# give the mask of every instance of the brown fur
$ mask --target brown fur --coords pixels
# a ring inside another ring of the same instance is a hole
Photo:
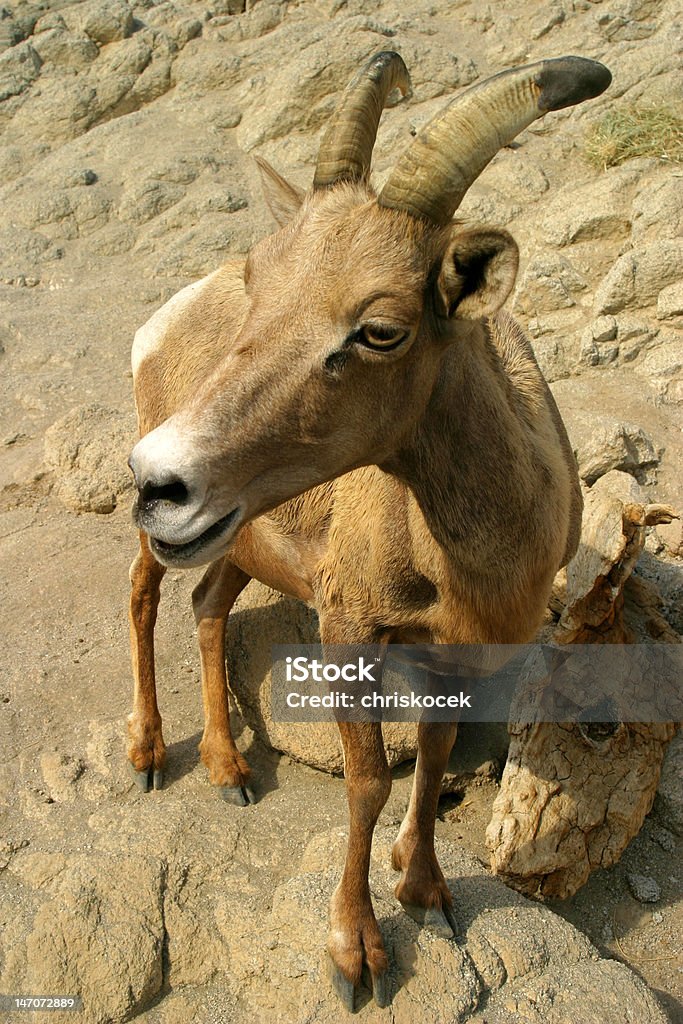
[[[515,276],[516,248],[504,232],[432,228],[404,214],[380,209],[365,187],[345,184],[307,198],[290,223],[254,248],[246,264],[228,263],[179,315],[138,368],[134,386],[142,436],[169,418],[190,433],[219,519],[238,499],[247,517],[223,559],[213,563],[193,596],[201,650],[206,726],[200,752],[214,783],[240,786],[249,773],[230,736],[223,642],[225,622],[233,601],[252,576],[319,609],[322,642],[520,643],[532,639],[541,620],[554,575],[577,547],[582,502],[574,461],[557,409],[521,328],[505,313],[489,314],[503,302]],[[373,828],[391,786],[379,725],[341,724],[350,812],[350,838],[344,874],[332,902],[329,952],[344,976],[356,983],[365,960],[376,978],[388,965],[371,903],[367,877]],[[441,908],[451,900],[433,850],[433,827],[440,780],[456,726],[422,725],[413,799],[394,851],[394,866],[403,873],[396,892],[405,904]],[[164,747],[154,691],[153,622],[162,570],[152,560],[143,534],[142,556],[135,564],[131,614],[136,693],[128,754],[137,768],[162,764]],[[406,326],[410,336],[400,352],[382,354],[343,344],[350,329],[371,317]],[[274,205],[279,215],[293,212],[299,196],[285,190]]]

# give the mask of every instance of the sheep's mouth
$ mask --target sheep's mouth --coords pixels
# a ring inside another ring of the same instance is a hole
[[[158,539],[150,535],[149,539],[151,551],[161,562],[177,564],[193,559],[206,548],[221,539],[225,539],[237,522],[240,510],[239,505],[226,515],[222,517],[190,541],[180,544],[176,544]]]

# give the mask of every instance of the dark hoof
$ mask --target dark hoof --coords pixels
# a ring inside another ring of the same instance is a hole
[[[143,793],[147,793],[151,790],[160,790],[163,788],[164,774],[162,769],[154,769],[153,764],[149,769],[141,771],[137,771],[131,762],[128,762],[130,774],[138,787]]]
[[[253,790],[250,787],[238,786],[233,787],[223,786],[220,789],[222,799],[229,803],[238,806],[245,806],[256,803],[256,797]]]
[[[457,932],[457,924],[451,908],[444,905],[443,909],[432,907],[426,908],[406,903],[402,903],[403,908],[418,924],[444,939],[452,939]]]
[[[137,786],[144,794],[150,791],[152,768],[142,771],[137,771],[131,762],[128,762],[129,772],[133,780]]]
[[[332,963],[331,970],[331,979],[333,987],[342,1004],[349,1013],[355,1013],[354,997],[355,993],[353,983],[347,979],[343,973],[336,964]]]
[[[461,934],[460,926],[451,906],[443,904],[442,911],[453,933],[453,936],[457,936]]]
[[[379,1008],[385,1008],[391,1003],[391,987],[389,973],[385,972],[380,975],[372,976],[372,986],[374,1001]]]

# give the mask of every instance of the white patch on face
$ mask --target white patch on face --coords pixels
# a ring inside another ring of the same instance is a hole
[[[131,455],[131,464],[140,485],[149,480],[162,484],[172,480],[180,479],[189,487],[194,487],[198,462],[196,446],[191,432],[183,427],[182,421],[176,416],[171,418],[147,434],[137,443]]]
[[[134,338],[131,355],[132,370],[134,378],[142,362],[152,353],[160,347],[166,332],[171,325],[188,306],[197,298],[212,279],[220,271],[215,271],[206,277],[187,286],[175,295],[163,306],[141,327],[137,331]]]

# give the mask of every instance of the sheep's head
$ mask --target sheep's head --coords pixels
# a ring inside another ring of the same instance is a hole
[[[610,74],[601,64],[575,57],[548,61],[500,74],[464,92],[420,133],[398,162],[378,197],[368,185],[371,156],[382,108],[393,89],[409,90],[408,73],[398,53],[381,53],[370,61],[348,87],[323,139],[311,192],[303,196],[263,161],[259,162],[269,204],[281,228],[252,248],[245,265],[246,314],[236,338],[226,337],[226,355],[188,404],[141,440],[130,457],[139,490],[136,521],[149,534],[155,556],[167,564],[202,564],[220,555],[243,523],[306,490],[362,465],[385,463],[416,427],[446,370],[443,355],[501,306],[514,284],[517,265],[516,244],[504,230],[464,228],[451,219],[468,188],[497,151],[541,114],[599,94],[609,85]]]

